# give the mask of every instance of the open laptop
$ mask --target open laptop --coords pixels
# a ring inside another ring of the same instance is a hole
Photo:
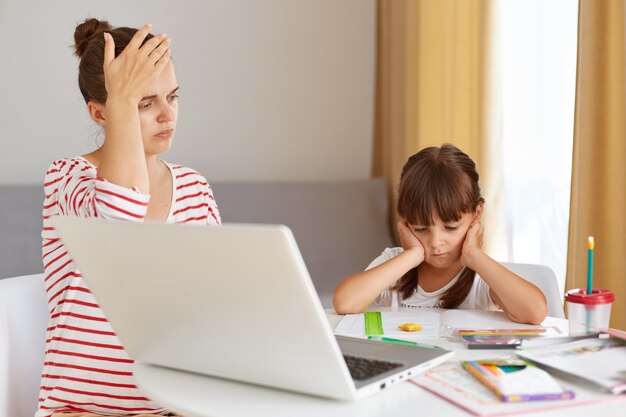
[[[290,229],[282,225],[229,224],[218,227],[154,224],[58,217],[52,219],[53,224],[130,356],[140,362],[313,395],[345,400],[360,398],[407,379],[452,357],[454,352],[345,337],[334,335]],[[362,371],[380,371],[375,375],[362,375],[348,369],[347,363],[361,362]]]

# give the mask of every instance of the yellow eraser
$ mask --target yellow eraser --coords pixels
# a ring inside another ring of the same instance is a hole
[[[404,323],[399,326],[400,329],[407,332],[413,332],[422,330],[422,326],[418,324],[412,323]]]

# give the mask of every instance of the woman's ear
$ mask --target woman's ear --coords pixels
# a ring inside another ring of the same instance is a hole
[[[87,102],[87,109],[89,114],[94,121],[94,122],[103,127],[107,126],[106,125],[106,119],[104,115],[105,105],[92,101]]]
[[[474,214],[474,222],[479,222],[481,218],[484,207],[484,204],[481,200],[476,207]]]

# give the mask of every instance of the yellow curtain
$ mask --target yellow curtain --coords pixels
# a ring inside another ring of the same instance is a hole
[[[422,148],[449,142],[454,143],[471,156],[477,164],[486,205],[485,217],[486,249],[493,257],[504,257],[504,234],[501,195],[501,169],[498,158],[489,157],[499,153],[499,139],[498,88],[498,71],[493,58],[497,31],[495,16],[497,2],[489,0],[378,0],[378,43],[375,129],[373,175],[384,177],[388,183],[392,213],[395,213],[395,194],[402,166],[409,156]],[[391,219],[394,232],[396,214]]]
[[[611,289],[615,294],[616,300],[612,307],[611,327],[626,329],[626,94],[626,80],[625,49],[626,45],[625,4],[623,0],[598,1],[594,0],[579,0],[579,17],[578,53],[573,161],[566,289],[577,288],[586,288],[587,272],[587,236],[595,236],[594,276],[594,287]]]

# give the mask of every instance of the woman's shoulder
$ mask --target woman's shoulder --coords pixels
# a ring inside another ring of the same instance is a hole
[[[172,174],[174,187],[176,194],[185,196],[201,194],[213,201],[213,192],[211,187],[206,178],[197,171],[189,167],[183,165],[171,163],[164,161],[164,162],[169,168]]]
[[[80,156],[68,157],[58,159],[53,161],[48,168],[45,175],[44,185],[49,185],[50,182],[57,181],[64,177],[73,174],[93,170],[96,168],[84,158]]]
[[[172,173],[175,183],[189,183],[194,182],[208,184],[208,182],[205,177],[196,170],[186,166],[179,164],[171,163],[164,161],[164,163],[168,166]]]
[[[75,156],[73,157],[66,157],[54,160],[50,165],[47,174],[51,171],[56,172],[62,172],[68,170],[77,166],[93,168],[93,165],[82,156]]]

